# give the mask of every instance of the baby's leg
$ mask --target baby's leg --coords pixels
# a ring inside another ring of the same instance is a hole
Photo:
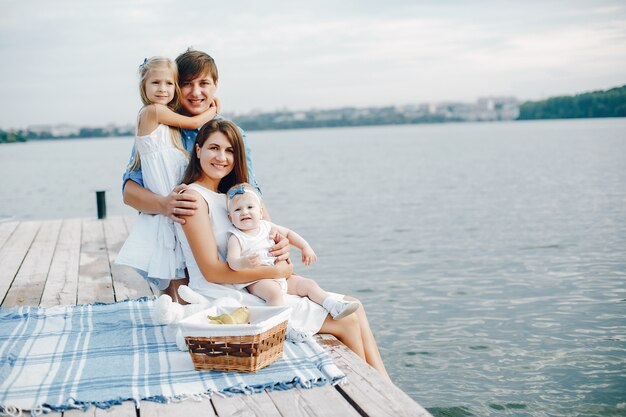
[[[268,305],[277,306],[284,305],[284,300],[283,293],[281,289],[280,283],[272,279],[264,279],[250,285],[246,287],[248,292],[261,298],[266,301]]]
[[[322,305],[324,301],[328,296],[328,293],[322,289],[314,280],[296,275],[291,275],[287,281],[288,286],[287,293],[293,295],[297,295],[303,297],[307,297],[316,303]]]
[[[295,275],[293,275],[287,280],[288,286],[288,294],[297,295],[302,297],[306,296],[316,303],[319,304],[327,310],[336,321],[353,313],[359,308],[360,304],[356,301],[351,301],[343,300],[341,296],[332,296],[322,289],[319,286],[314,280]]]

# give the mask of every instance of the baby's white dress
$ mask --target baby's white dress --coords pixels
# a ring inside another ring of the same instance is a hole
[[[162,215],[155,215],[140,213],[128,237],[116,259],[117,264],[126,265],[136,268],[140,273],[161,290],[166,289],[171,279],[185,277],[184,272],[185,265],[177,232],[173,221]],[[178,149],[173,144],[169,126],[160,123],[157,128],[149,134],[144,136],[137,136],[135,140],[135,147],[140,156],[142,174],[145,188],[156,194],[164,196],[169,194],[176,185],[180,184],[185,170],[188,164],[188,158]]]
[[[269,250],[275,243],[271,240],[269,236],[271,228],[271,224],[265,220],[261,220],[259,226],[259,230],[257,234],[253,236],[243,232],[234,227],[230,230],[230,234],[234,235],[238,239],[241,249],[241,256],[243,257],[255,254],[259,255],[261,265],[273,265],[276,258],[269,255]],[[286,293],[287,289],[287,283],[285,278],[281,278],[273,280],[278,282],[283,292]],[[252,281],[241,284],[232,284],[237,289],[241,289],[259,281]]]
[[[249,293],[245,289],[239,290],[232,284],[219,284],[207,281],[204,277],[192,254],[191,249],[180,224],[176,224],[180,236],[182,249],[189,275],[189,287],[211,301],[223,297],[230,297],[235,299],[245,306],[265,306],[265,301]],[[226,258],[228,236],[233,227],[227,215],[226,195],[214,192],[197,184],[192,184],[188,187],[195,190],[202,195],[208,205],[211,224],[218,248],[219,259],[225,262]],[[292,308],[290,323],[294,328],[315,334],[319,331],[328,313],[322,306],[313,302],[307,297],[302,297],[286,294],[284,303]]]

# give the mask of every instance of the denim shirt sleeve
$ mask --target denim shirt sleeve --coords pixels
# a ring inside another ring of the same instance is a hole
[[[141,168],[140,166],[138,170],[132,171],[128,169],[132,164],[134,160],[135,154],[135,148],[133,143],[130,157],[129,162],[123,175],[122,190],[123,194],[125,184],[129,180],[131,180],[144,188],[143,178]]]

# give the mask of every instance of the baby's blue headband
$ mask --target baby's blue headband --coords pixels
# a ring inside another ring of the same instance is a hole
[[[260,204],[261,200],[257,193],[253,190],[249,188],[244,184],[240,184],[236,186],[229,189],[227,194],[228,200],[229,205],[230,205],[230,201],[237,195],[242,195],[246,193],[250,193],[254,195],[258,200]]]

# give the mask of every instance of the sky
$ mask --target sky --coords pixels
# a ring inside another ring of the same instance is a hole
[[[214,56],[220,72],[218,91],[223,113],[246,113],[252,111],[296,110],[417,104],[447,101],[472,101],[484,96],[514,96],[523,101],[604,89],[626,84],[626,2],[609,0],[565,1],[374,0],[259,1],[161,0],[58,0],[54,1],[0,0],[0,101],[0,129],[21,128],[34,125],[67,123],[82,126],[134,123],[141,105],[138,89],[138,67],[145,57],[160,55],[174,58],[190,46]]]

